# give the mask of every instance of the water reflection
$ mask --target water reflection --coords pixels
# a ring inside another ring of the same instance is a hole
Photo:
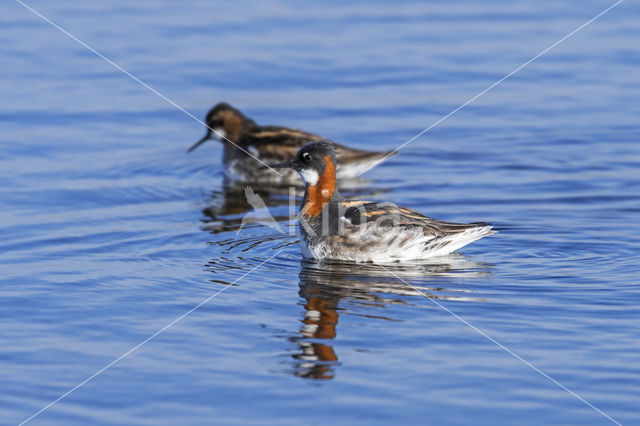
[[[247,215],[251,216],[249,223],[264,223],[274,218],[275,222],[287,221],[293,218],[297,212],[304,192],[304,186],[292,186],[264,185],[258,182],[246,184],[225,180],[220,190],[214,190],[207,201],[208,206],[203,209],[205,228],[215,233],[232,231],[237,232],[247,222]],[[345,198],[378,198],[384,193],[390,191],[386,188],[376,188],[371,181],[363,178],[352,178],[341,181],[339,189]]]
[[[336,328],[338,321],[338,308],[339,296],[319,295],[313,284],[304,286],[301,282],[299,295],[307,301],[304,306],[305,312],[299,338],[294,338],[301,351],[292,356],[300,362],[295,365],[295,374],[301,377],[317,379],[332,379],[334,375],[333,367],[338,364],[338,357],[329,342],[336,337]]]
[[[300,330],[297,336],[290,338],[299,349],[291,356],[295,359],[293,373],[299,377],[323,380],[329,380],[334,377],[336,368],[339,364],[339,357],[332,345],[332,341],[337,335],[337,328],[340,314],[349,314],[349,310],[344,301],[366,305],[368,312],[367,317],[394,321],[393,318],[386,316],[388,311],[370,312],[374,309],[383,308],[390,304],[404,305],[424,303],[424,300],[412,300],[411,297],[425,297],[466,302],[484,302],[485,299],[474,296],[472,291],[468,289],[442,287],[443,279],[450,279],[482,277],[490,274],[490,265],[475,262],[463,256],[454,254],[427,263],[420,263],[381,267],[373,264],[357,264],[334,262],[318,262],[303,261],[299,279],[299,295],[303,298],[304,313]],[[411,283],[415,288],[403,282],[399,278]],[[432,286],[437,282],[440,286]]]
[[[202,211],[209,219],[214,220],[222,217],[242,214],[252,210],[252,206],[247,198],[245,190],[248,187],[265,202],[266,205],[275,207],[289,204],[289,194],[301,198],[303,189],[293,186],[261,185],[260,183],[242,184],[231,181],[225,180],[220,190],[213,190],[210,199],[206,201],[209,205]]]

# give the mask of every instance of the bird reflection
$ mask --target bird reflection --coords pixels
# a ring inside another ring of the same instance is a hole
[[[202,211],[205,216],[205,228],[215,233],[237,231],[249,222],[253,222],[277,228],[279,222],[291,220],[295,215],[304,193],[304,187],[300,179],[300,186],[280,186],[272,184],[267,185],[256,182],[249,184],[240,183],[225,179],[221,189],[212,191],[208,204]],[[357,177],[343,180],[340,186],[345,198],[356,197],[375,197],[389,189],[372,187],[371,181],[363,178]],[[288,206],[287,211],[281,208]],[[271,216],[275,212],[281,214]],[[274,208],[272,212],[268,210]]]
[[[259,184],[243,185],[225,180],[221,189],[213,191],[208,206],[203,209],[203,213],[206,217],[205,222],[211,225],[218,226],[220,232],[233,230],[241,225],[243,215],[258,208],[286,206],[290,203],[290,196],[294,201],[301,196],[300,190],[296,187],[263,186]],[[288,220],[289,215],[275,219]]]
[[[425,285],[424,278],[431,279],[427,284],[432,283],[435,277],[442,283],[442,278],[477,277],[490,274],[488,265],[472,261],[460,255],[451,255],[426,264],[419,264],[381,267],[374,264],[359,264],[303,261],[299,279],[299,295],[303,298],[304,314],[299,334],[289,339],[296,343],[298,350],[292,355],[295,361],[293,373],[299,377],[322,380],[332,379],[339,364],[339,357],[332,345],[332,341],[337,335],[337,328],[340,314],[348,313],[348,307],[340,306],[352,303],[366,304],[368,308],[383,308],[388,305],[417,305],[423,303],[423,297],[473,302],[482,302],[486,300],[474,296],[470,290],[462,289],[450,289]],[[394,321],[396,319],[380,314],[374,318]],[[399,278],[413,284],[408,285]],[[421,299],[411,300],[418,295]]]
[[[300,295],[306,299],[303,323],[300,333],[302,338],[296,340],[302,352],[293,355],[299,362],[296,367],[296,375],[307,378],[322,379],[333,379],[333,366],[337,364],[338,358],[332,346],[321,342],[315,342],[311,339],[321,339],[328,341],[336,337],[336,328],[338,321],[338,304],[339,298],[328,297],[324,298],[314,294],[313,289],[301,287]]]

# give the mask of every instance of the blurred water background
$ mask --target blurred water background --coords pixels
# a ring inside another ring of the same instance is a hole
[[[255,223],[238,230],[247,208],[241,187],[223,186],[220,145],[212,141],[187,156],[186,149],[204,133],[204,127],[13,1],[3,3],[0,19],[0,311],[0,423],[17,424],[231,282],[233,286],[32,420],[30,424],[318,424],[423,423],[444,424],[607,424],[611,421],[436,305],[435,300],[623,424],[640,424],[640,122],[640,26],[640,6],[628,0],[404,148],[399,154],[344,190],[345,195],[392,201],[446,221],[491,221],[501,232],[440,261],[398,266],[391,273],[373,265],[317,265],[302,262],[296,237]],[[287,1],[247,2],[85,2],[31,0],[29,5],[201,119],[216,102],[229,101],[260,123],[296,126],[361,149],[393,149],[612,4],[605,1],[369,2],[301,4]],[[293,227],[285,194],[263,194],[283,229]],[[420,289],[429,299],[397,279],[396,274]]]

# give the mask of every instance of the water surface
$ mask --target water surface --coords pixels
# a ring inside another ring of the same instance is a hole
[[[638,5],[627,1],[432,130],[344,190],[345,196],[388,200],[446,221],[490,221],[501,231],[443,259],[384,268],[373,265],[313,264],[301,260],[286,194],[262,192],[284,233],[253,222],[239,229],[247,209],[242,187],[226,187],[222,175],[220,145],[210,142],[188,156],[185,150],[204,133],[203,127],[16,3],[2,5],[0,104],[0,419],[7,424],[19,423],[213,294],[225,290],[170,328],[32,420],[32,424],[206,424],[210,423],[339,424],[399,423],[420,424],[607,424],[611,421],[465,324],[462,318],[622,424],[640,424],[640,280],[640,167]],[[609,6],[608,2],[372,3],[297,5],[283,1],[244,4],[207,2],[135,4],[32,1],[28,4],[200,118],[216,102],[228,100],[260,123],[296,126],[357,147],[383,150],[399,145]]]

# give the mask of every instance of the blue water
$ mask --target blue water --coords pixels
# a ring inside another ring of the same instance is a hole
[[[15,2],[3,2],[0,15],[0,290],[0,423],[20,423],[209,297],[221,293],[32,419],[28,424],[400,424],[612,424],[608,418],[519,359],[516,354],[621,424],[640,424],[640,73],[640,6],[627,0],[401,150],[399,154],[343,191],[348,196],[389,200],[443,220],[492,222],[500,231],[440,261],[398,266],[389,271],[372,265],[310,264],[302,262],[296,237],[256,223],[238,229],[247,208],[241,188],[223,187],[220,146],[212,141],[187,156],[186,149],[205,132],[201,125]],[[259,122],[303,128],[360,148],[393,149],[611,5],[607,1],[559,2],[323,2],[317,5],[286,2],[55,2],[32,0],[28,4],[199,118],[217,101],[229,101]],[[293,227],[285,195],[262,193],[285,231]]]

